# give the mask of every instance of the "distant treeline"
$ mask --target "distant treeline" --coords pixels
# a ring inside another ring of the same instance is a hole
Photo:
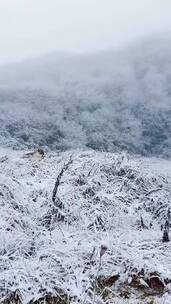
[[[52,150],[83,149],[93,149],[103,151],[113,151],[126,150],[132,153],[144,155],[154,155],[167,157],[171,156],[171,45],[165,41],[160,40],[153,43],[145,42],[138,46],[130,48],[120,53],[108,52],[90,56],[65,56],[59,60],[58,54],[13,66],[4,67],[0,75],[0,144],[19,148],[47,147]]]

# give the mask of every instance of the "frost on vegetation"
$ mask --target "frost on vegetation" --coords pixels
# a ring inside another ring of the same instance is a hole
[[[70,153],[48,153],[42,160],[33,156],[23,157],[24,152],[11,152],[2,149],[0,159],[0,298],[9,302],[12,297],[23,303],[72,303],[138,303],[135,286],[155,284],[169,288],[171,273],[170,243],[162,243],[162,235],[161,226],[165,223],[170,202],[170,176],[160,170],[166,161],[158,161],[133,158],[126,154],[122,155],[90,152]],[[156,296],[155,302],[160,300],[161,294]],[[169,160],[165,166],[169,168]],[[152,170],[157,167],[157,173]],[[153,289],[147,288],[149,293]],[[154,297],[151,293],[148,297]],[[153,277],[157,277],[154,282]]]

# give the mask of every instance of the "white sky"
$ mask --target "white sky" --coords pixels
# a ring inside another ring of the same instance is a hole
[[[48,52],[54,50],[58,50],[82,52],[89,52],[118,47],[135,38],[163,31],[171,31],[171,0],[0,0],[0,64],[14,61]]]

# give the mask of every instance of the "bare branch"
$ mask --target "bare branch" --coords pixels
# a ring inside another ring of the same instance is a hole
[[[52,200],[55,205],[56,201],[56,198],[57,194],[61,179],[64,173],[73,162],[72,157],[70,157],[69,161],[65,164],[64,165],[61,170],[57,177],[54,187],[52,196]]]

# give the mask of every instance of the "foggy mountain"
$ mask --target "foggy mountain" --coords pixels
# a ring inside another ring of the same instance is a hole
[[[42,147],[52,150],[85,149],[91,149],[110,152],[120,151],[124,150],[133,153],[148,156],[154,156],[171,157],[171,151],[171,38],[167,36],[150,39],[135,43],[120,51],[106,51],[88,55],[72,54],[54,52],[35,59],[26,60],[20,63],[1,67],[0,72],[0,141],[1,145],[13,147],[15,149]]]

